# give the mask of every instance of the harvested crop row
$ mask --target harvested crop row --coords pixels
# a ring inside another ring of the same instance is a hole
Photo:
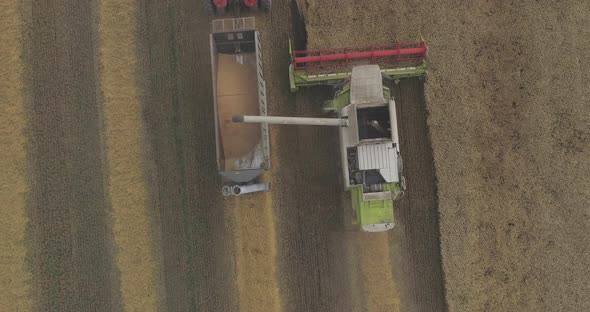
[[[117,247],[116,261],[120,276],[123,308],[127,310],[146,311],[159,311],[159,295],[156,282],[159,274],[158,264],[155,260],[155,253],[146,192],[147,188],[144,178],[144,141],[142,111],[138,90],[137,71],[137,38],[136,3],[132,1],[102,0],[99,6],[99,43],[101,71],[101,84],[105,125],[105,137],[108,167],[108,188],[112,206],[114,239]]]
[[[25,261],[27,249],[24,242],[27,222],[26,207],[27,180],[26,175],[26,140],[25,131],[27,122],[25,98],[24,93],[25,89],[23,55],[23,12],[25,7],[29,5],[28,1],[15,1],[0,2],[0,43],[0,88],[0,178],[0,201],[2,205],[0,212],[0,248],[1,252],[0,271],[0,302],[4,310],[17,311],[28,311],[31,307],[31,272],[26,268]]]
[[[226,208],[233,216],[233,223],[236,227],[235,232],[235,258],[237,277],[237,286],[239,298],[240,311],[281,311],[281,304],[278,285],[276,232],[271,193],[260,193],[254,195],[244,196],[226,200]]]
[[[400,311],[400,297],[398,287],[398,283],[394,278],[390,253],[389,233],[358,233],[354,239],[359,260],[359,264],[358,271],[362,277],[362,291],[367,311],[391,311],[393,312]]]

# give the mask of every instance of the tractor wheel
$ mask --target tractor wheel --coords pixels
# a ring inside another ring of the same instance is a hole
[[[262,11],[266,12],[270,12],[271,8],[271,0],[259,0],[259,7]]]
[[[211,0],[203,0],[202,2],[203,6],[203,10],[204,12],[207,16],[211,16],[215,15],[215,9]]]

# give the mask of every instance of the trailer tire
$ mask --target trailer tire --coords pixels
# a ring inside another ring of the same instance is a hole
[[[270,12],[271,10],[271,0],[259,0],[259,7],[262,11],[266,12]]]
[[[215,15],[215,9],[211,0],[203,0],[202,3],[204,15],[211,16]]]

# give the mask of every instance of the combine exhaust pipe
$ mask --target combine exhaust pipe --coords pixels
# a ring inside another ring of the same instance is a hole
[[[348,127],[348,120],[341,118],[319,118],[297,117],[264,116],[241,115],[239,116],[234,116],[232,119],[233,122],[241,123],[265,123],[269,124],[292,125],[300,125],[323,126],[331,126]]]

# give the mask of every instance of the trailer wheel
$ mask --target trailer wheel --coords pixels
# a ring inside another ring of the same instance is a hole
[[[202,2],[204,14],[208,16],[212,16],[215,15],[215,10],[213,4],[211,0],[203,0]]]
[[[266,12],[270,12],[271,8],[271,0],[259,0],[259,6],[262,11]]]

